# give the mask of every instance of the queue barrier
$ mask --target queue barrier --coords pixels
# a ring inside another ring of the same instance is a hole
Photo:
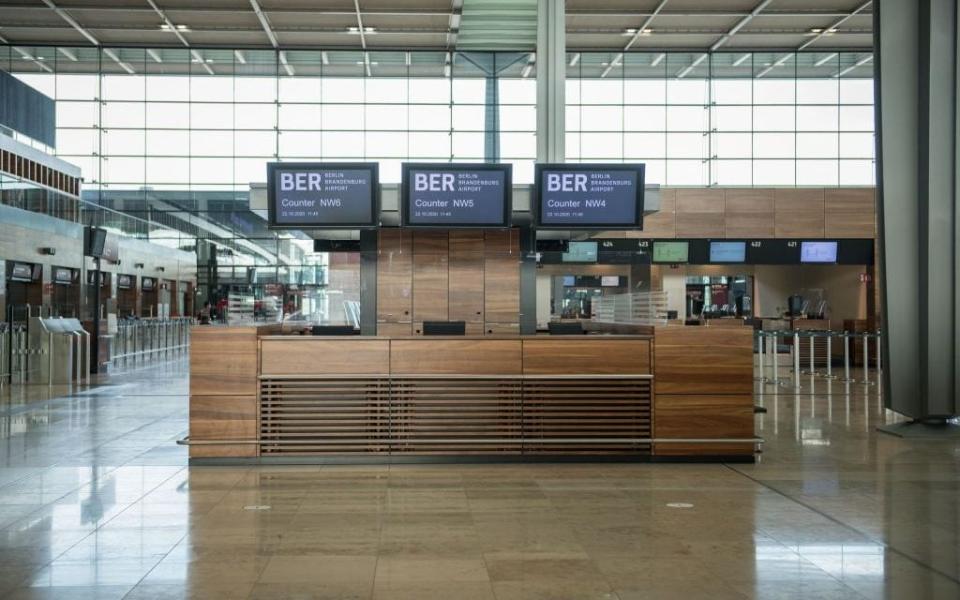
[[[757,355],[757,375],[753,378],[761,383],[800,389],[802,374],[817,378],[836,379],[845,383],[858,383],[869,386],[878,385],[882,367],[881,348],[882,330],[857,332],[817,330],[761,330],[755,332]],[[862,360],[859,375],[851,362],[854,358],[852,345],[861,344]],[[842,350],[842,371],[838,374],[834,372],[834,347],[838,344]],[[789,377],[783,377],[780,366],[781,354],[789,354]],[[870,368],[871,357],[876,366],[875,376],[871,378]]]
[[[112,337],[112,346],[111,359],[114,365],[130,366],[137,364],[144,364],[148,361],[172,357],[189,349],[190,339],[190,330],[195,321],[192,317],[175,317],[166,319],[147,319],[118,321],[116,333]]]

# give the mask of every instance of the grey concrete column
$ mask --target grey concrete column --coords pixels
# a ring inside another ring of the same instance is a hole
[[[565,162],[565,84],[566,56],[565,33],[565,2],[556,0],[538,0],[538,26],[536,59],[537,69],[537,162]]]
[[[960,355],[958,343],[960,320],[960,276],[959,272],[960,226],[957,209],[958,147],[958,13],[957,0],[881,0],[873,3],[876,59],[876,102],[879,228],[882,273],[884,377],[885,406],[918,420],[960,415],[957,393],[960,387]]]

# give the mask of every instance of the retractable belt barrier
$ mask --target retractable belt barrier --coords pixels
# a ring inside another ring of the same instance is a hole
[[[756,365],[757,373],[754,379],[764,385],[768,384],[797,389],[801,388],[801,374],[816,378],[836,379],[846,383],[857,383],[869,386],[878,385],[882,369],[881,350],[882,334],[881,330],[860,332],[807,330],[763,330],[755,332],[758,359]],[[855,344],[860,344],[862,370],[859,378],[854,374],[852,362],[857,349]],[[789,355],[789,369],[786,377],[782,374],[779,362],[781,353]],[[834,359],[841,361],[843,371],[841,376],[834,375]],[[842,347],[842,357],[835,357],[833,353],[835,343]],[[871,359],[876,367],[875,376],[871,378],[870,367]],[[801,368],[805,353],[807,368]]]

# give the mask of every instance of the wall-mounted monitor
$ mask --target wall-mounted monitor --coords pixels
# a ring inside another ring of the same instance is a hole
[[[562,285],[565,287],[574,287],[576,284],[576,277],[572,275],[566,275],[568,276],[563,276],[562,281]]]
[[[746,260],[746,242],[742,241],[711,241],[709,251],[709,263],[744,263]]]
[[[601,276],[601,287],[621,287],[621,276]]]
[[[14,281],[25,282],[29,282],[34,280],[33,273],[33,265],[26,263],[21,263],[13,262],[9,278]]]
[[[652,259],[654,263],[687,263],[689,259],[689,244],[685,241],[655,241],[653,244],[653,257]]]
[[[828,264],[837,262],[838,248],[838,243],[835,241],[801,241],[800,263],[817,263]]]
[[[153,291],[156,287],[156,279],[148,277],[143,277],[141,280],[141,289],[144,291]]]
[[[542,228],[575,229],[642,229],[644,202],[645,166],[641,164],[536,164],[535,170],[534,195],[532,201],[535,226]]]
[[[122,274],[119,274],[117,278],[117,285],[118,289],[132,289],[134,285],[135,276]]]
[[[377,226],[379,220],[378,163],[268,163],[268,222],[270,227],[299,229],[308,228],[364,228]]]
[[[402,167],[400,208],[403,227],[441,227],[446,228],[473,227],[501,228],[510,226],[512,207],[512,165],[487,163],[404,163]]]
[[[562,254],[562,262],[575,263],[596,263],[598,258],[598,249],[597,242],[585,241],[570,241],[568,247],[568,251]]]
[[[74,270],[69,268],[61,267],[53,267],[54,284],[69,285],[74,283]]]

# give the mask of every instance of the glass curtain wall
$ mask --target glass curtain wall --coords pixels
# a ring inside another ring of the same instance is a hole
[[[871,53],[791,52],[648,53],[568,53],[566,94],[566,156],[569,161],[600,162],[646,162],[648,182],[672,186],[839,186],[874,185],[873,67]]]
[[[264,211],[249,209],[250,186],[265,181],[268,161],[379,161],[382,183],[399,183],[402,161],[457,162],[503,161],[513,163],[516,183],[531,183],[535,153],[535,73],[529,53],[496,53],[228,50],[197,49],[0,47],[0,66],[57,101],[57,156],[82,168],[84,200],[134,218],[126,221],[110,210],[86,210],[85,220],[158,243],[213,257],[218,282],[236,285],[327,285],[331,256],[313,252],[313,241],[306,232],[267,230]],[[347,272],[355,269],[348,257],[334,257],[332,263]],[[331,279],[354,281],[353,273]]]

